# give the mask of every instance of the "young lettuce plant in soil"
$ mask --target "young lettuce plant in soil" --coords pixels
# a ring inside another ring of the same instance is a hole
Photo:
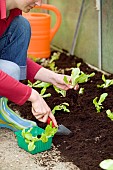
[[[112,80],[108,79],[106,79],[104,73],[102,76],[102,81],[103,79],[104,83],[100,85],[97,85],[98,88],[106,88],[112,85],[113,85],[113,78]]]
[[[57,67],[57,72],[61,73],[61,72],[67,75],[71,75],[72,68],[77,68],[79,64],[79,70],[88,75],[95,73],[94,77],[90,77],[87,82],[79,83],[80,88],[84,88],[84,93],[79,95],[79,90],[77,91],[71,89],[66,92],[66,96],[64,97],[59,93],[57,93],[53,87],[54,86],[50,86],[46,89],[46,93],[51,93],[51,96],[45,99],[48,104],[52,110],[55,106],[65,102],[69,104],[69,108],[70,112],[64,112],[64,110],[60,110],[55,112],[55,116],[58,124],[62,124],[68,128],[73,132],[73,136],[59,136],[55,135],[53,139],[54,144],[61,152],[61,156],[65,159],[63,160],[67,162],[71,161],[81,169],[79,170],[101,170],[101,167],[98,165],[104,160],[109,159],[113,159],[113,121],[107,116],[106,111],[109,110],[113,113],[113,84],[106,88],[98,88],[97,85],[103,84],[102,75],[104,74],[100,72],[91,68],[81,59],[74,56],[68,55],[67,56],[65,52],[61,53],[58,60],[55,60],[55,67]],[[21,107],[13,103],[10,103],[10,107],[14,110],[18,110],[22,117],[32,120],[36,121],[38,125],[44,128],[46,126],[35,119],[31,113],[31,103],[27,102]],[[97,113],[95,106],[92,101],[95,97],[99,98],[102,93],[107,93],[108,95],[102,104],[105,107]],[[104,75],[107,81],[109,79],[112,80],[113,78],[113,74],[108,75]],[[40,93],[40,87],[36,90]],[[38,61],[40,64],[45,65],[45,63],[41,63]],[[47,62],[46,63],[50,61],[47,58]],[[51,69],[48,66],[46,67]]]
[[[63,110],[65,112],[70,112],[70,110],[66,107],[70,105],[67,103],[61,103],[61,104],[54,106],[54,107],[52,111],[53,116],[54,115],[56,111],[59,111]],[[48,118],[47,123],[48,124],[50,124],[51,120],[52,119]],[[52,124],[53,126],[54,128],[54,124]]]
[[[36,88],[42,88],[40,94],[43,98],[48,97],[52,96],[51,95],[50,93],[46,94],[45,95],[46,89],[50,86],[52,85],[49,83],[38,81],[38,79],[35,83],[31,83],[28,79],[28,86],[32,87],[33,89],[33,87]]]
[[[112,170],[113,168],[113,160],[111,159],[107,159],[103,161],[98,165],[103,169],[106,170]]]
[[[97,111],[98,112],[102,111],[100,110],[104,108],[102,105],[102,104],[105,100],[108,95],[107,93],[102,93],[104,94],[101,94],[99,99],[97,103],[98,96],[97,98],[96,96],[93,100],[93,104],[94,104]]]
[[[109,109],[105,111],[107,112],[106,113],[109,118],[113,121],[113,111],[112,113],[110,109]]]
[[[42,88],[40,94],[43,98],[48,97],[52,96],[51,95],[50,93],[46,94],[45,93],[47,88],[52,85],[52,84],[44,82],[38,80],[34,83],[31,83],[28,79],[28,86],[35,88]],[[53,86],[56,92],[59,93],[64,97],[66,96],[66,91],[56,87],[57,86]]]

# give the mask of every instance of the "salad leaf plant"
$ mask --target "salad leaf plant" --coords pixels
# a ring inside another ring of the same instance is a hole
[[[104,160],[99,164],[100,168],[104,169],[105,170],[113,170],[113,159],[108,159]]]
[[[50,61],[48,62],[50,63],[54,62],[54,61],[59,59],[60,55],[60,52],[54,52],[52,56],[51,57]]]
[[[104,73],[102,76],[102,81],[103,79],[104,83],[100,85],[97,85],[98,88],[107,88],[112,85],[113,85],[113,78],[112,80],[108,79],[106,79]]]
[[[52,86],[51,85],[50,83],[42,82],[41,81],[38,85],[38,88],[42,88],[41,91],[41,93],[39,94],[44,95],[48,87]]]
[[[57,71],[57,67],[55,67],[55,61],[59,59],[61,53],[59,52],[54,52],[50,58],[49,59],[43,58],[38,60],[39,64],[40,62],[42,66],[47,67],[48,67],[52,70],[56,72]]]
[[[108,95],[107,93],[103,93],[102,95],[101,93],[99,100],[97,102],[98,97],[95,97],[93,100],[93,104],[94,104],[97,111],[98,112],[100,112],[101,109],[105,107],[102,106],[102,104]]]
[[[59,110],[64,110],[64,112],[70,112],[69,108],[68,110],[67,107],[68,105],[69,107],[69,104],[64,102],[65,103],[63,103],[59,105],[57,105],[53,108],[52,113],[52,114],[56,114],[54,113]],[[48,118],[47,122],[49,125],[51,121],[52,122],[50,118],[49,120]]]
[[[40,96],[44,97],[42,98],[47,98],[51,96],[51,93],[46,94]]]
[[[32,132],[33,127],[26,131],[24,128],[21,133],[23,137],[25,140],[25,141],[28,145],[28,149],[29,151],[33,151],[36,147],[35,142],[39,141],[40,140],[44,143],[48,142],[48,138],[53,137],[57,131],[59,129],[55,127],[52,127],[52,122],[50,122],[50,124],[46,126],[46,127],[44,131],[40,136],[41,137],[33,136],[31,130]]]
[[[57,71],[57,67],[55,67],[55,62],[50,63],[48,64],[50,69],[51,69],[51,70],[56,72]]]
[[[79,90],[79,94],[83,94],[84,92],[84,88],[80,88]]]
[[[46,88],[52,85],[52,84],[40,81],[41,80],[38,80],[34,83],[33,83],[28,80],[28,85],[29,87],[42,88]]]
[[[28,82],[28,86],[31,87],[35,87],[38,82],[38,80],[34,83],[32,83],[29,79]]]
[[[79,68],[81,64],[82,63],[77,63],[77,68]]]
[[[71,83],[69,82],[67,77],[65,75],[64,78],[64,82],[73,86],[74,86],[79,83],[84,83],[88,81],[89,79],[90,78],[94,76],[95,74],[96,73],[86,74],[82,71],[81,72],[79,68],[72,68],[71,76],[71,80],[72,82]]]
[[[23,138],[24,138],[26,143],[28,144],[28,150],[30,151],[34,150],[36,146],[35,145],[34,143],[39,140],[37,137],[32,136],[31,132],[32,128],[31,128],[27,131],[24,130],[26,129],[23,129],[21,135],[22,133]]]
[[[53,86],[54,90],[58,93],[59,93],[64,97],[66,97],[66,90],[63,90],[55,86]]]
[[[55,114],[55,112],[59,110],[63,110],[65,112],[70,112],[69,108],[68,110],[67,107],[68,105],[69,107],[69,104],[65,102],[59,105],[57,105],[53,108],[52,113]]]
[[[52,84],[44,82],[42,82],[38,80],[34,83],[31,83],[28,79],[28,86],[38,88],[42,88],[41,92],[40,93],[40,94],[43,98],[48,97],[52,96],[51,95],[50,93],[46,94],[45,93],[48,87],[52,85]],[[45,95],[44,96],[44,94],[45,94]]]
[[[28,79],[28,86],[38,88],[42,88],[41,92],[40,93],[40,94],[43,98],[48,97],[52,96],[51,95],[50,93],[46,94],[45,93],[48,87],[52,86],[52,84],[44,82],[42,82],[38,80],[34,83],[31,83]],[[56,87],[57,86],[53,86],[53,87],[57,93],[60,93],[64,98],[66,95],[66,91]]]
[[[60,52],[58,52],[56,53],[55,51],[51,57],[51,59],[50,59],[48,64],[49,68],[53,71],[57,71],[57,67],[55,67],[55,60],[58,60],[60,56]]]
[[[109,117],[113,122],[113,111],[112,113],[110,109],[109,108],[106,112],[108,118]]]

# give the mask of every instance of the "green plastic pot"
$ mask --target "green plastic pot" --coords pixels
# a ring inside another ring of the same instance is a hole
[[[28,145],[25,141],[25,140],[22,135],[22,130],[18,130],[20,131],[16,131],[15,133],[17,141],[19,147],[32,154],[36,154],[50,149],[52,144],[52,137],[49,137],[47,142],[45,142],[45,143],[40,140],[35,142],[35,146],[36,146],[34,150],[30,151],[28,149]],[[31,134],[34,136],[41,135],[44,131],[44,129],[37,127],[39,126],[34,126],[32,130],[31,129]],[[27,128],[27,129],[24,130],[27,131],[31,128]]]

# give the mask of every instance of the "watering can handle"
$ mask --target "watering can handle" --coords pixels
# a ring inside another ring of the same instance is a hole
[[[49,4],[43,4],[40,6],[35,6],[35,8],[40,8],[53,11],[56,15],[56,22],[54,26],[51,30],[50,37],[50,42],[52,40],[55,34],[60,26],[61,22],[61,14],[58,9],[54,6]]]

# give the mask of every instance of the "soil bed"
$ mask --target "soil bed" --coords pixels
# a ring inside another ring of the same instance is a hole
[[[66,68],[76,67],[77,63],[81,63],[80,70],[88,74],[95,72],[95,76],[90,79],[87,83],[80,84],[80,87],[83,87],[85,90],[83,95],[81,95],[76,91],[71,90],[67,91],[67,94],[65,98],[60,96],[60,94],[56,93],[54,89],[51,87],[46,90],[52,94],[50,98],[45,99],[52,110],[55,105],[61,104],[63,102],[68,102],[69,104],[70,113],[68,113],[61,111],[55,114],[58,124],[62,124],[69,128],[73,132],[73,136],[55,136],[53,140],[54,145],[58,147],[66,162],[72,162],[80,168],[80,170],[99,170],[99,163],[103,160],[109,158],[113,159],[113,122],[108,118],[106,114],[106,110],[109,109],[113,112],[113,85],[108,88],[104,89],[97,88],[97,84],[103,84],[102,77],[102,73],[90,68],[88,65],[83,62],[83,60],[74,56],[68,56],[64,53],[62,53],[59,60],[55,62],[58,69],[64,69],[64,73],[70,75],[71,71]],[[31,111],[31,106],[29,102],[20,107],[14,104],[10,104],[13,109],[19,110],[22,117],[36,121],[36,119],[32,116]],[[97,112],[92,101],[96,97],[98,97],[105,92],[109,94],[103,104],[104,107],[99,114]],[[41,123],[37,122],[38,126],[44,127],[45,125]],[[109,79],[113,79],[113,75],[109,75]]]

